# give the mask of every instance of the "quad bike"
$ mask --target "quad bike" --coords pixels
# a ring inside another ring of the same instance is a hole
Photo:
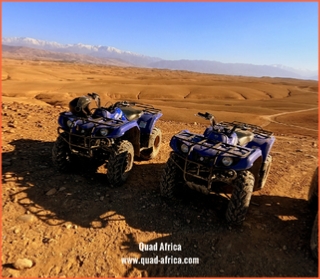
[[[320,168],[316,167],[312,179],[308,194],[308,200],[310,207],[314,212],[315,216],[313,224],[312,229],[310,240],[310,246],[311,252],[314,258],[318,260],[318,188],[319,182],[318,175],[319,169]]]
[[[155,157],[159,153],[162,137],[161,130],[155,126],[156,121],[162,116],[161,110],[146,104],[123,101],[104,107],[100,106],[100,96],[94,92],[87,95],[73,99],[69,104],[70,111],[61,112],[58,121],[58,137],[52,149],[52,157],[54,166],[61,171],[65,171],[69,169],[75,161],[78,156],[89,158],[91,160],[90,164],[104,165],[107,179],[111,187],[119,186],[125,182],[132,167],[135,156],[143,160],[149,160]],[[89,105],[94,99],[96,103],[96,108],[90,110]]]
[[[173,150],[166,164],[160,183],[161,196],[167,199],[173,199],[186,185],[190,188],[206,194],[225,194],[229,199],[226,215],[227,223],[240,224],[244,221],[251,200],[252,192],[263,188],[266,183],[272,161],[272,157],[270,151],[275,141],[275,138],[270,131],[267,131],[258,126],[239,122],[221,122],[217,123],[213,115],[199,112],[196,116],[202,117],[210,121],[211,125],[205,130],[203,134],[195,134],[188,131],[184,130],[173,136],[169,144]]]

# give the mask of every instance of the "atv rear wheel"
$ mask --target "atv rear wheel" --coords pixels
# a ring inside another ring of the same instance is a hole
[[[52,151],[52,159],[54,167],[58,170],[64,172],[70,170],[71,163],[72,159],[72,155],[68,143],[63,139],[68,137],[69,136],[65,133],[61,133],[63,134],[59,135],[56,141],[53,146]]]
[[[123,140],[114,148],[112,150],[104,167],[107,169],[107,179],[111,187],[117,187],[123,184],[127,180],[129,173],[132,168],[134,159],[134,150],[133,146],[129,141]]]
[[[183,174],[182,170],[178,167],[179,161],[177,157],[174,153],[171,153],[171,154],[167,162],[160,180],[160,192],[162,197],[169,199],[169,200],[174,198],[178,191],[181,186],[181,184],[183,181]]]
[[[239,172],[234,184],[234,187],[231,198],[229,202],[228,207],[226,213],[226,218],[229,223],[236,224],[241,224],[244,220],[249,207],[255,181],[254,176],[250,171],[243,171]]]
[[[155,127],[150,135],[149,142],[149,147],[151,142],[151,147],[140,151],[140,157],[144,160],[148,160],[152,159],[156,157],[160,150],[161,143],[162,139],[162,133],[160,129]]]

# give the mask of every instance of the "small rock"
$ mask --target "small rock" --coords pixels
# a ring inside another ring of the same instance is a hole
[[[19,221],[25,222],[26,223],[30,223],[34,221],[35,221],[35,219],[34,215],[28,214],[24,214],[20,216],[16,219]]]
[[[18,270],[21,270],[31,268],[34,264],[32,260],[25,258],[21,259],[17,259],[13,264],[14,268]]]
[[[130,248],[129,246],[122,245],[120,248],[120,250],[126,250]]]
[[[66,187],[60,187],[58,191],[62,191],[66,190]]]
[[[103,201],[104,200],[104,196],[101,196],[100,199],[100,201]]]
[[[46,244],[47,243],[49,243],[53,241],[54,240],[46,237],[41,241]]]
[[[304,151],[300,149],[297,149],[296,152],[298,152],[302,153]]]
[[[58,191],[54,188],[53,188],[47,192],[46,195],[49,196],[54,194]]]
[[[67,224],[63,224],[63,227],[67,228],[65,229],[70,229],[72,226],[72,224],[68,223]]]

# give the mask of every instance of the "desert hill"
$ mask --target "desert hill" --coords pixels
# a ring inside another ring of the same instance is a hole
[[[314,212],[308,205],[308,190],[314,170],[318,163],[318,82],[294,79],[258,78],[203,74],[184,71],[175,71],[48,61],[17,60],[4,58],[2,65],[2,277],[29,278],[53,277],[57,278],[86,277],[237,277],[318,277],[318,266],[310,252],[309,244]],[[242,121],[260,125],[274,132],[276,141],[272,151],[273,161],[267,185],[260,191],[254,193],[247,217],[242,227],[232,227],[226,224],[224,217],[227,199],[223,197],[203,195],[188,191],[171,206],[161,199],[159,191],[159,180],[170,153],[169,141],[174,134],[183,129],[201,133],[209,124],[193,115],[199,111],[208,111],[214,114],[218,121]],[[124,100],[147,103],[162,109],[163,115],[157,123],[163,134],[163,139],[159,155],[150,161],[136,161],[126,183],[117,189],[106,185],[103,170],[92,171],[87,163],[70,173],[59,173],[53,167],[51,160],[51,150],[57,136],[57,120],[59,113],[67,109],[69,100],[89,92],[99,93],[103,104]],[[198,258],[199,264],[178,265],[132,264],[120,262],[125,257],[156,257],[168,256]],[[140,242],[152,245],[164,243],[181,245],[183,251],[139,251]],[[12,265],[20,258],[27,258],[33,262],[32,268],[19,270]]]
[[[164,110],[164,119],[181,121],[194,122],[194,114],[199,110],[211,110],[219,118],[227,121],[237,118],[240,122],[248,117],[258,124],[260,116],[282,112],[317,107],[317,95],[318,85],[316,81],[274,78],[256,78],[205,74],[183,71],[172,71],[157,69],[149,69],[130,67],[122,67],[82,64],[78,63],[72,64],[60,62],[40,61],[31,61],[4,59],[2,71],[2,95],[5,101],[17,97],[24,101],[34,103],[66,106],[71,99],[77,96],[92,92],[98,93],[102,99],[102,103],[123,99],[150,103]]]

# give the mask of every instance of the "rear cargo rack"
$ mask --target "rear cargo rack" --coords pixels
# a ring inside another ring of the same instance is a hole
[[[212,149],[218,151],[221,155],[221,153],[225,153],[228,155],[236,156],[238,157],[245,158],[249,156],[254,150],[249,148],[243,147],[239,145],[233,145],[225,143],[218,141],[209,140],[205,137],[201,135],[197,135],[187,132],[183,132],[173,136],[176,138],[183,141],[190,143],[190,150],[194,148],[194,146],[199,145],[208,149]]]
[[[119,103],[119,107],[133,107],[142,108],[144,112],[151,113],[151,114],[155,114],[159,112],[161,112],[161,110],[159,109],[154,108],[152,105],[142,103],[128,102],[128,106],[127,106],[120,104]]]
[[[240,129],[244,130],[249,131],[264,138],[268,138],[273,135],[273,132],[266,130],[263,129],[259,126],[242,122],[236,121],[232,121],[234,122],[222,122],[218,123],[219,125],[227,127],[229,126],[234,127],[236,126]]]

